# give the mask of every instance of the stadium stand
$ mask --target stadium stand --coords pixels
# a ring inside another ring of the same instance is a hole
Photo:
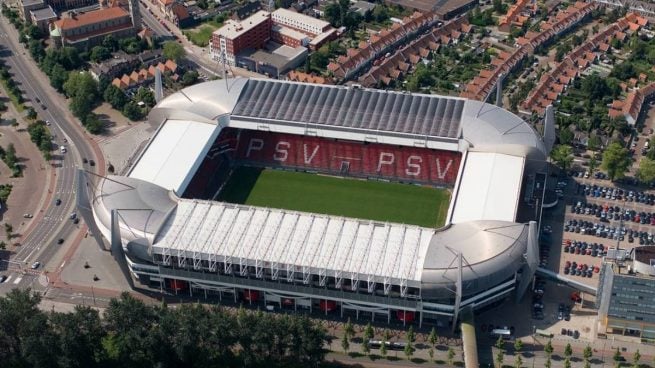
[[[348,176],[369,177],[376,177],[401,181],[417,182],[441,186],[454,184],[459,168],[461,154],[454,152],[349,141],[332,140],[315,137],[244,130],[240,135],[239,144],[236,159],[266,165],[317,171]]]
[[[462,309],[483,309],[513,295],[520,300],[538,267],[538,231],[531,199],[520,195],[526,178],[544,169],[548,151],[541,136],[521,118],[499,107],[463,98],[367,89],[360,86],[326,86],[265,79],[237,78],[197,84],[164,98],[150,113],[149,122],[161,125],[127,176],[112,176],[98,180],[80,171],[78,184],[79,212],[111,245],[114,256],[128,279],[169,292],[252,303],[262,307],[314,309],[325,313],[365,315],[372,320],[429,323],[455,327]],[[238,166],[241,161],[260,165],[445,186],[451,191],[445,225],[438,228],[289,209],[206,200],[214,195],[227,174],[226,163]]]

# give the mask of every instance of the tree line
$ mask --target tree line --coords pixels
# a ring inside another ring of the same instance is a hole
[[[3,367],[85,367],[120,367],[124,368],[169,367],[317,367],[323,360],[325,355],[324,344],[328,336],[322,326],[305,317],[239,310],[235,312],[218,307],[209,307],[197,304],[185,304],[170,308],[166,304],[150,306],[124,292],[119,298],[111,300],[107,309],[101,314],[91,307],[77,306],[71,313],[45,312],[37,308],[42,298],[29,290],[14,289],[0,299],[0,362]]]

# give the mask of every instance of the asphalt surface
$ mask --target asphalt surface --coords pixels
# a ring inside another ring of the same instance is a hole
[[[140,1],[139,7],[140,5],[140,10],[143,23],[151,29],[154,33],[160,37],[165,40],[167,39],[174,38],[174,35],[168,30],[156,19],[154,15],[150,13],[147,7]]]
[[[45,265],[62,245],[55,244],[59,238],[66,240],[78,227],[68,218],[75,207],[75,175],[77,167],[82,167],[82,157],[98,162],[93,150],[82,133],[74,127],[75,121],[67,108],[68,104],[50,85],[46,77],[38,68],[25,49],[18,41],[18,34],[10,23],[3,16],[0,20],[0,44],[2,50],[0,55],[4,60],[15,80],[24,94],[25,99],[31,101],[40,119],[49,121],[54,140],[57,147],[53,154],[52,164],[55,169],[56,185],[51,197],[51,203],[47,204],[43,216],[23,242],[21,246],[12,259],[14,268],[18,267],[17,275],[11,283],[12,287],[22,287],[30,285],[39,274],[28,269],[35,260]],[[62,155],[58,146],[66,146],[67,152]],[[61,205],[55,205],[55,199],[61,199]],[[25,267],[30,271],[21,276]],[[97,167],[86,167],[91,171],[95,171]],[[37,97],[41,102],[37,103]]]

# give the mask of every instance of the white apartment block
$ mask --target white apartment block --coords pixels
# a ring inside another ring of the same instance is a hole
[[[272,21],[277,24],[293,28],[299,31],[311,34],[312,36],[316,36],[330,29],[331,27],[329,23],[313,17],[291,11],[286,9],[281,8],[276,10],[272,14]]]

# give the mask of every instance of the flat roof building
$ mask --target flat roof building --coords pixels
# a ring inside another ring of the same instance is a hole
[[[30,11],[44,8],[47,6],[43,0],[21,0],[19,4],[19,12],[22,19],[30,24],[32,21],[30,14]]]
[[[274,11],[271,15],[271,17],[274,23],[288,27],[312,36],[316,36],[331,29],[330,23],[322,20],[299,13],[288,10],[288,9],[281,8]]]
[[[33,24],[35,24],[45,35],[48,32],[50,23],[57,19],[57,15],[49,5],[47,7],[40,9],[30,11],[30,17]]]
[[[236,55],[246,49],[252,48],[257,49],[262,48],[267,41],[271,38],[271,22],[270,13],[261,10],[251,16],[241,21],[227,20],[224,26],[213,32],[210,47],[210,54],[214,60],[224,61],[230,65],[236,65]]]
[[[599,316],[599,333],[604,334],[608,333],[635,336],[639,337],[645,342],[655,342],[655,278],[640,274],[634,274],[618,273],[613,263],[604,263],[600,274],[598,299]]]

